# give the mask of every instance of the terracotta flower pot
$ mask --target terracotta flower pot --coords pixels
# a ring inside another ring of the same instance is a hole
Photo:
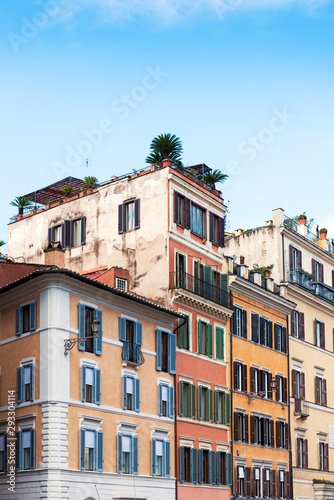
[[[306,220],[308,219],[305,218],[299,218],[301,219],[297,219],[299,220],[299,224],[301,224],[305,225],[306,224]]]
[[[327,233],[322,232],[321,234],[320,232],[320,239],[325,239],[327,237]]]

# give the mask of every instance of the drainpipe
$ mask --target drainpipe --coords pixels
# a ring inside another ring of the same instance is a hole
[[[233,361],[233,346],[232,323],[232,316],[230,319],[230,327],[231,325],[230,332],[230,373],[231,407],[231,424],[230,428],[231,436],[230,441],[231,445],[232,465],[232,477],[231,496],[234,500],[237,496],[234,492],[234,466],[233,443],[233,424],[234,420],[233,415],[233,387],[232,383],[233,379],[232,373]],[[231,291],[230,294],[230,308],[233,309],[233,296]]]
[[[291,435],[291,415],[290,392],[290,355],[289,350],[290,352],[290,348],[289,336],[290,338],[289,329],[289,316],[291,315],[287,315],[287,342],[288,370],[288,384],[287,382],[288,388],[288,411],[289,433],[289,463],[290,485],[290,498],[293,499],[293,479],[292,462],[292,458]]]
[[[176,393],[177,389],[176,374],[174,376],[174,438],[175,442],[174,449],[175,473],[175,500],[178,500],[178,492],[177,465],[178,459],[177,446],[178,442],[177,437],[177,402]],[[188,325],[188,318],[186,318],[184,322],[179,324],[173,331],[174,334],[183,326],[186,324]]]
[[[285,282],[285,260],[284,243],[284,235],[282,232],[282,258],[283,272],[282,274],[283,278],[283,282]]]

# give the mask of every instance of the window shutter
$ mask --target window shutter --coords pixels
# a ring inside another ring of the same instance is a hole
[[[214,411],[214,419],[217,424],[218,420],[218,414],[219,396],[219,392],[217,391],[215,391],[214,395],[215,403],[214,401],[215,406]],[[224,418],[222,415],[222,421],[224,424]],[[224,395],[221,395],[221,399],[223,396]]]
[[[20,307],[16,309],[16,322],[15,331],[16,335],[19,335],[23,333],[23,308]]]
[[[250,369],[250,392],[255,392],[255,369],[256,368],[252,367]]]
[[[277,421],[276,422],[276,446],[277,448],[281,448],[282,445],[281,440],[281,435],[280,430],[281,422]]]
[[[212,358],[212,326],[209,322],[207,325],[207,335],[206,337],[207,345],[206,347],[207,355]]]
[[[306,439],[304,439],[303,446],[303,452],[304,456],[303,461],[303,466],[306,468],[308,468],[308,440]]]
[[[296,336],[295,333],[295,311],[292,311],[291,316],[291,334],[292,336]]]
[[[222,483],[222,452],[217,451],[216,462],[216,483],[217,485],[221,485]]]
[[[174,221],[177,225],[179,222],[179,205],[178,200],[179,196],[178,192],[174,191]]]
[[[72,245],[72,221],[68,220],[65,220],[64,223],[64,247],[66,248],[70,248]]]
[[[159,384],[158,389],[158,415],[161,416],[162,416],[162,384]]]
[[[274,437],[274,423],[271,419],[269,422],[269,436],[270,434],[269,444],[272,448],[273,447],[275,446]]]
[[[16,441],[15,442],[15,469],[18,470],[22,470],[23,465],[22,458],[22,431],[16,431],[15,434]]]
[[[231,424],[231,396],[230,394],[225,392],[224,394],[223,392],[223,404],[224,422],[225,424],[230,426]]]
[[[123,204],[119,205],[118,206],[118,233],[120,234],[124,233],[125,214],[125,205]]]
[[[100,355],[102,355],[102,346],[103,342],[102,335],[103,328],[102,327],[102,311],[97,309],[95,311],[95,315],[96,319],[100,322],[99,331],[97,335],[94,339],[94,350],[95,354]],[[89,334],[92,335],[92,333]]]
[[[136,343],[138,345],[142,345],[142,323],[136,322],[134,325],[134,343]]]
[[[95,384],[95,404],[101,404],[101,371],[100,369],[96,369],[94,370]]]
[[[305,400],[305,373],[303,372],[301,372],[301,399]]]
[[[81,401],[84,402],[86,401],[86,366],[83,365],[81,368]]]
[[[151,474],[152,476],[156,476],[156,441],[157,440],[153,439],[151,441]]]
[[[322,397],[323,405],[326,406],[327,406],[327,384],[326,379],[323,379],[322,384]]]
[[[29,366],[30,370],[30,390],[30,401],[33,401],[34,399],[34,365],[32,364]]]
[[[285,441],[284,446],[287,451],[289,448],[289,428],[288,423],[286,423],[284,424],[285,432]]]
[[[290,499],[290,471],[286,472],[285,473],[285,481],[286,489],[285,487],[286,498],[289,499]]]
[[[276,498],[276,472],[275,470],[271,470],[270,472],[271,480],[271,496],[272,498]]]
[[[84,245],[86,242],[86,217],[84,216],[82,217],[81,218],[81,245]]]
[[[324,283],[324,268],[323,264],[319,264],[319,281],[322,283]]]
[[[124,411],[127,407],[127,377],[125,374],[122,378],[123,384],[123,399],[123,409]]]
[[[289,245],[289,267],[291,272],[294,268],[293,261],[293,249],[292,245]]]
[[[85,470],[85,431],[84,429],[80,429],[80,470]]]
[[[161,340],[162,336],[161,334],[161,330],[157,329],[156,332],[156,369],[157,371],[161,371],[162,365],[161,346]]]
[[[297,374],[296,370],[293,369],[292,372],[292,397],[295,398],[297,397]]]
[[[53,237],[54,232],[54,228],[48,228],[48,244],[50,244],[52,240],[53,242],[54,240],[54,235]]]
[[[134,410],[138,412],[140,411],[140,379],[134,379],[135,397],[135,403]]]
[[[321,322],[320,325],[320,347],[324,349],[325,349],[325,323]]]
[[[209,389],[208,391],[209,407],[209,421],[212,422],[213,422],[213,390]]]
[[[186,408],[183,403],[183,396],[184,388],[183,386],[184,384],[181,380],[179,383],[179,415],[181,416],[185,416],[184,413],[184,412]]]
[[[182,484],[185,480],[184,460],[184,447],[180,447],[180,481]]]
[[[298,269],[302,269],[302,252],[299,250],[297,250],[297,265]]]
[[[214,238],[214,216],[212,212],[209,212],[210,222],[210,238],[210,242],[215,243]]]
[[[232,333],[236,335],[237,333],[237,311],[238,309],[235,305],[233,308],[233,320],[232,325],[233,330]]]
[[[242,312],[242,337],[245,339],[247,339],[247,312],[248,311],[244,310]]]
[[[255,443],[255,418],[252,414],[250,417],[250,441],[251,443]]]
[[[24,394],[23,393],[23,388],[24,378],[23,367],[19,367],[18,369],[17,367],[17,403],[22,403],[23,401]]]
[[[325,471],[329,471],[329,445],[327,444],[326,443],[324,448],[325,456]]]
[[[242,365],[242,388],[243,392],[247,392],[247,367],[246,365]]]
[[[119,474],[122,473],[122,435],[120,434],[118,434],[117,439],[117,471]]]
[[[81,304],[79,304],[79,338],[84,338],[85,336],[85,305]],[[78,345],[79,350],[84,351],[85,349],[85,342],[79,342]]]
[[[225,219],[223,218],[219,218],[219,245],[220,247],[224,247],[225,241]]]
[[[171,463],[170,456],[171,454],[170,443],[169,441],[165,441],[164,444],[164,448],[165,454],[164,452],[165,458],[165,475],[166,477],[170,477],[171,466],[170,461]]]
[[[334,269],[332,272],[332,288],[334,288]]]
[[[286,403],[287,403],[287,397],[288,399],[287,390],[287,378],[283,377],[283,402]]]
[[[287,353],[287,332],[286,327],[283,327],[282,330],[282,351],[283,353]]]
[[[314,345],[317,345],[317,324],[320,323],[316,320],[314,320]]]
[[[272,348],[273,346],[273,338],[272,323],[270,320],[268,323],[269,330],[268,341],[268,347]]]
[[[319,377],[315,377],[315,400],[316,404],[320,404],[320,400],[319,387]]]
[[[126,318],[120,317],[119,318],[119,340],[122,341],[126,341]]]
[[[138,438],[139,437],[136,436],[132,437],[132,456],[133,460],[132,465],[132,473],[136,475],[138,475]]]
[[[246,491],[246,496],[249,497],[251,496],[251,468],[247,467],[245,469],[245,473]]]
[[[36,303],[35,301],[30,303],[30,331],[32,331],[36,330]]]
[[[167,404],[168,408],[167,414],[170,418],[174,418],[174,387],[169,387],[168,390],[168,400]]]
[[[190,199],[186,198],[184,198],[185,214],[185,227],[186,229],[190,229],[191,222],[190,211]]]
[[[268,469],[263,469],[263,479],[262,477],[263,481],[262,480],[263,484],[263,497],[266,498],[267,498],[267,487],[266,474],[266,470]]]
[[[173,332],[168,335],[168,341],[169,345],[168,352],[168,361],[169,373],[172,374],[176,374],[176,336]]]
[[[198,471],[198,481],[201,485],[203,482],[203,449],[199,449],[198,452],[199,461],[198,466],[199,464]]]
[[[191,479],[193,483],[197,483],[198,479],[198,475],[197,456],[197,449],[193,448],[192,450],[191,448]]]
[[[135,212],[135,229],[138,229],[140,226],[140,199],[136,199],[134,202]]]
[[[201,331],[201,327],[202,321],[200,320],[198,320],[198,353],[202,353],[202,342]]]
[[[257,314],[252,313],[251,316],[251,323],[252,337],[252,341],[253,341],[257,343],[259,342],[259,315]]]
[[[272,374],[270,373],[268,373],[268,397],[269,399],[273,399],[272,384]]]
[[[203,400],[204,400],[203,395],[203,390],[202,386],[199,386],[198,389],[198,416],[199,420],[203,420],[204,411],[204,407]]]
[[[190,384],[190,388],[191,412],[191,418],[196,418],[196,387],[194,384]]]
[[[104,453],[104,433],[100,431],[99,432],[95,432],[95,450],[94,448],[95,454],[95,470],[101,472],[103,471]]]
[[[234,412],[234,419],[233,417],[234,423],[234,441],[238,441],[239,439],[239,414],[236,412]]]
[[[238,364],[239,363],[235,362],[233,364],[234,381],[234,389],[237,390],[238,390]]]
[[[243,442],[248,443],[249,441],[249,423],[248,416],[246,413],[244,416],[245,433],[245,441]]]
[[[304,318],[304,313],[300,312],[299,315],[299,339],[304,340],[305,338]]]
[[[299,438],[297,438],[297,467],[302,467],[303,464],[302,463],[301,449],[301,439]]]
[[[278,350],[279,342],[278,338],[279,332],[279,328],[277,324],[275,322],[274,329],[275,346],[275,350]]]
[[[209,451],[209,480],[211,484],[216,484],[216,462],[215,458],[216,454],[215,451]]]
[[[227,485],[232,486],[233,482],[233,461],[232,454],[230,453],[226,453],[225,457],[226,483]]]
[[[264,345],[265,341],[264,334],[264,325],[266,320],[262,317],[260,319],[260,344]]]

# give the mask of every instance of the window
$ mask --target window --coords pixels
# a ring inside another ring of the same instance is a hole
[[[215,422],[227,425],[231,425],[231,398],[229,393],[219,391],[215,391]]]
[[[287,378],[284,377],[277,374],[276,379],[277,388],[276,393],[276,401],[283,403],[287,403]]]
[[[20,430],[15,433],[16,443],[16,470],[27,470],[35,468],[35,429],[30,429],[28,430]]]
[[[271,483],[271,470],[267,468],[266,468],[264,469],[263,470],[263,497],[265,498],[269,498],[274,497],[272,489],[273,489]]]
[[[170,477],[170,442],[160,440],[152,439],[151,444],[151,472],[152,476]]]
[[[315,400],[316,404],[320,405],[327,406],[327,384],[326,380],[320,377],[315,377]]]
[[[72,220],[66,220],[61,224],[48,228],[48,244],[50,245],[51,242],[60,242],[63,248],[70,248],[75,247],[86,244],[86,218],[87,217],[83,216]]]
[[[197,449],[181,446],[180,449],[180,483],[187,482],[197,483],[198,479],[198,474],[197,453]]]
[[[218,485],[223,484],[232,486],[232,454],[219,451],[218,450],[216,454],[217,472],[216,481]]]
[[[323,471],[329,471],[329,459],[328,446],[329,445],[324,442],[319,442],[319,469]]]
[[[191,226],[190,228],[193,233],[201,237],[206,238],[206,230],[205,223],[206,211],[202,208],[192,203],[191,204]]]
[[[308,440],[306,439],[301,438],[297,438],[297,467],[302,468],[308,468]]]
[[[302,252],[291,245],[289,245],[289,257],[290,271],[294,271],[302,268]]]
[[[198,475],[200,485],[201,483],[209,484],[216,484],[216,469],[215,452],[204,449],[199,449],[198,454],[199,459],[198,470],[199,474]]]
[[[0,472],[6,472],[8,467],[7,458],[7,433],[1,433],[0,436]]]
[[[90,403],[99,404],[101,403],[101,370],[87,366],[83,365],[81,368],[81,401]]]
[[[198,405],[199,411],[198,416],[199,420],[203,420],[213,422],[213,391],[206,387],[198,386]]]
[[[102,353],[102,311],[86,306],[82,304],[79,304],[79,338],[89,337],[93,337],[92,328],[92,323],[95,318],[100,322],[100,326],[98,334],[96,337],[88,339],[85,341],[79,343],[79,350],[93,353],[101,355]]]
[[[127,281],[126,279],[118,278],[116,276],[116,288],[122,291],[127,292]]]
[[[104,433],[100,431],[84,429],[82,427],[80,430],[80,470],[97,471],[103,471],[104,451]]]
[[[123,410],[130,410],[140,412],[140,380],[136,378],[127,375],[123,375]]]
[[[312,266],[312,272],[313,278],[315,282],[319,282],[324,283],[324,268],[323,264],[322,264],[317,261],[313,259],[312,260],[311,262]]]
[[[262,370],[261,373],[261,392],[263,392],[262,397],[267,398],[271,398],[272,396],[271,385],[271,381],[272,377],[270,373],[264,370]]]
[[[192,418],[196,418],[196,385],[181,381],[179,383],[179,412],[180,416],[188,417]]]
[[[289,447],[289,441],[288,424],[282,421],[277,420],[276,423],[276,446],[277,448],[288,449]]]
[[[279,498],[285,498],[289,499],[290,497],[290,472],[287,472],[283,470],[278,470],[277,473],[277,489],[278,487],[277,496]]]
[[[297,311],[293,311],[291,314],[291,335],[304,341],[305,337],[304,317],[304,313]]]
[[[235,412],[234,415],[234,441],[237,441],[244,442],[248,443],[248,415],[245,414],[240,412]]]
[[[212,357],[212,325],[201,320],[199,320],[198,323],[198,352],[202,354],[204,354],[210,357]]]
[[[210,213],[210,241],[214,244],[221,247],[224,247],[224,229],[225,225],[224,218],[219,217],[211,212]]]
[[[323,349],[325,349],[325,325],[324,323],[319,321],[320,320],[315,320],[314,323],[314,344],[319,347]]]
[[[177,288],[186,288],[187,290],[187,285],[186,264],[186,256],[178,252],[176,254],[176,269],[175,284]]]
[[[173,333],[166,332],[157,328],[156,333],[156,370],[166,372],[172,374],[176,374],[176,335]]]
[[[140,364],[141,353],[142,337],[142,324],[138,322],[130,320],[121,316],[119,319],[119,340],[123,342],[122,359],[131,363]]]
[[[253,471],[253,491],[254,497],[261,497],[261,469],[259,468],[254,468]]]
[[[138,474],[138,437],[118,434],[117,458],[118,466],[118,473],[129,474]]]
[[[190,229],[190,200],[174,190],[174,222],[179,225],[185,228]]]
[[[255,367],[251,367],[250,370],[250,392],[255,393],[259,392],[260,391],[261,383],[261,370]]]
[[[118,206],[118,232],[119,234],[136,229],[140,228],[140,199],[136,199],[124,203]]]
[[[268,318],[261,317],[260,320],[260,344],[265,346],[268,347],[272,348],[272,322],[267,319]]]
[[[252,341],[258,343],[259,341],[259,315],[255,313],[252,312],[251,315],[251,331]]]
[[[216,327],[216,359],[222,360],[222,362],[225,358],[225,351],[224,347],[225,335],[224,329],[219,327]]]
[[[16,309],[16,322],[15,331],[16,335],[18,335],[36,330],[36,302],[31,302],[31,303],[23,306]]]
[[[179,325],[180,327],[178,331],[178,347],[190,350],[190,333],[189,328],[190,324],[190,320],[189,316],[186,316],[186,318],[180,318],[179,321]]]
[[[298,399],[305,399],[305,374],[296,370],[292,370],[292,397]]]
[[[17,403],[27,402],[29,401],[33,401],[34,397],[34,368],[33,364],[30,364],[17,368]]]
[[[239,307],[235,306],[234,305],[233,312],[233,333],[237,336],[247,339],[247,311],[246,311]]]
[[[234,362],[234,389],[240,391],[247,392],[247,366],[242,363],[238,362]]]
[[[247,490],[251,489],[250,488],[250,475],[251,469],[243,466],[237,466],[236,471],[236,491],[237,495],[242,496],[247,496],[247,493],[249,493],[248,496],[250,496],[250,491],[246,491],[246,482],[248,487]]]
[[[158,388],[159,410],[159,416],[163,416],[167,417],[174,418],[174,387],[169,386],[164,384],[159,384]]]
[[[274,435],[272,422],[269,418],[251,415],[250,420],[250,425],[251,443],[258,444],[265,446],[274,446]]]
[[[275,332],[275,350],[285,353],[287,352],[286,337],[286,328],[279,324],[275,323],[275,328],[274,326]]]

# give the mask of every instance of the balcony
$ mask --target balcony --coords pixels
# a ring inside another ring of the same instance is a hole
[[[127,341],[123,341],[122,360],[131,363],[135,365],[142,365],[145,361],[145,359],[141,349],[141,346]]]
[[[309,407],[308,403],[300,398],[295,398],[294,401],[294,412],[296,416],[302,419],[307,419],[309,416]]]
[[[320,282],[313,281],[313,276],[306,272],[301,269],[296,269],[289,272],[289,282],[294,283],[315,295],[333,304],[334,302],[334,289]]]
[[[170,289],[180,289],[186,290],[195,294],[201,297],[209,300],[224,307],[228,307],[228,292],[211,284],[211,283],[205,281],[183,272],[170,272],[170,283],[169,285]]]

